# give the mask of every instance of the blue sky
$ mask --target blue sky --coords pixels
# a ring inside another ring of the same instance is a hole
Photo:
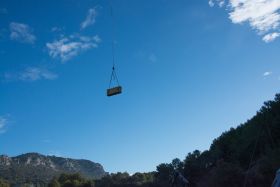
[[[111,45],[112,41],[112,21],[109,1],[85,0],[60,0],[37,1],[1,0],[0,7],[0,140],[1,153],[13,156],[28,152],[36,152],[67,157],[89,159],[102,164],[107,172],[125,171],[132,173],[138,171],[154,171],[158,164],[171,161],[175,156],[183,160],[188,153],[196,149],[203,150],[208,149],[213,139],[231,127],[235,127],[253,116],[266,100],[272,99],[279,90],[280,79],[279,50],[279,13],[280,5],[278,0],[262,0],[257,3],[247,0],[242,5],[241,0],[218,1],[198,0],[161,0],[147,1],[139,0],[116,0],[112,1],[115,27],[116,67],[120,82],[123,87],[123,94],[109,98],[105,95],[108,87],[112,65]]]

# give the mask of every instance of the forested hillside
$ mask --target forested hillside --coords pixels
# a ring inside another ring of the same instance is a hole
[[[165,187],[170,186],[170,179],[174,170],[179,170],[190,182],[190,186],[195,187],[223,187],[227,186],[236,187],[244,186],[265,187],[271,186],[276,171],[280,166],[280,94],[277,94],[274,100],[266,102],[256,114],[256,115],[246,122],[240,125],[236,128],[232,128],[214,140],[209,150],[202,152],[196,150],[188,154],[184,160],[175,159],[170,163],[160,164],[157,168],[157,172],[146,174],[142,174],[138,173],[133,176],[123,173],[114,174],[104,178],[96,184],[103,184],[99,186],[130,186],[142,184],[142,186],[158,186]]]

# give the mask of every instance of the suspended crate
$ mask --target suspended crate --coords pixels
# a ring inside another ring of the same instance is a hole
[[[119,83],[115,70],[114,65],[113,68],[110,81],[109,86],[109,88],[107,90],[107,95],[108,97],[120,94],[122,93],[122,88],[119,84]],[[117,84],[117,86],[111,87],[112,81],[115,81]]]
[[[120,86],[116,86],[118,87],[115,87],[107,89],[107,96],[113,96],[119,94],[123,93],[122,92],[122,87]]]

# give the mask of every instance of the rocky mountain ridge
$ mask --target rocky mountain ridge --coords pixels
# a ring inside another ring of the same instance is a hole
[[[62,173],[79,173],[83,176],[90,179],[98,179],[106,175],[102,165],[88,160],[80,159],[76,159],[66,158],[54,156],[47,156],[37,153],[27,153],[18,156],[12,157],[5,155],[0,155],[0,177],[5,179],[13,183],[23,183],[28,181],[32,182],[36,182],[40,181],[42,182],[46,182],[50,181],[53,177],[58,175]]]

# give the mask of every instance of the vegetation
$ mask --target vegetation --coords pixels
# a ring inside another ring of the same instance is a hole
[[[56,178],[52,179],[48,186],[51,187],[93,187],[94,185],[94,181],[92,180],[88,180],[80,176],[82,175],[79,174],[61,174],[59,178],[58,179]]]
[[[0,178],[0,187],[10,187],[10,184],[6,181]]]
[[[135,173],[135,174],[131,176],[127,173],[120,173],[119,171],[119,173],[108,175],[100,180],[96,181],[96,187],[139,187],[137,186],[145,187],[152,186],[154,181],[154,174],[156,173]]]
[[[274,101],[265,102],[263,107],[260,109],[254,117],[236,128],[232,128],[228,131],[221,134],[221,136],[214,140],[209,150],[202,152],[197,150],[187,155],[184,161],[180,161],[176,158],[171,164],[162,164],[157,167],[156,179],[155,182],[160,181],[160,186],[168,186],[168,176],[172,175],[173,170],[176,169],[180,170],[188,179],[192,186],[202,187],[237,186],[242,186],[246,183],[246,186],[271,186],[276,171],[280,166],[280,94],[277,94]]]
[[[253,118],[242,124],[236,128],[232,128],[214,140],[209,150],[202,152],[196,150],[188,154],[184,160],[175,159],[170,163],[164,163],[157,166],[157,171],[149,173],[136,173],[131,176],[127,173],[119,173],[107,175],[99,180],[88,180],[83,178],[77,174],[63,174],[58,178],[54,178],[49,184],[50,187],[137,187],[165,187],[170,186],[170,180],[174,171],[179,171],[189,180],[192,187],[220,187],[229,186],[233,187],[248,186],[260,187],[271,186],[276,171],[280,166],[280,94],[277,94],[274,100],[266,102]],[[8,185],[2,180],[0,180],[0,185]]]
[[[58,176],[62,173],[74,173],[79,172],[83,176],[90,179],[99,179],[106,174],[102,166],[103,165],[86,160],[79,160],[59,157],[53,156],[47,156],[36,153],[28,153],[13,157],[9,157],[4,155],[0,155],[0,176],[9,182],[12,186],[16,184],[34,184],[37,186],[43,186],[49,182],[53,177]]]

